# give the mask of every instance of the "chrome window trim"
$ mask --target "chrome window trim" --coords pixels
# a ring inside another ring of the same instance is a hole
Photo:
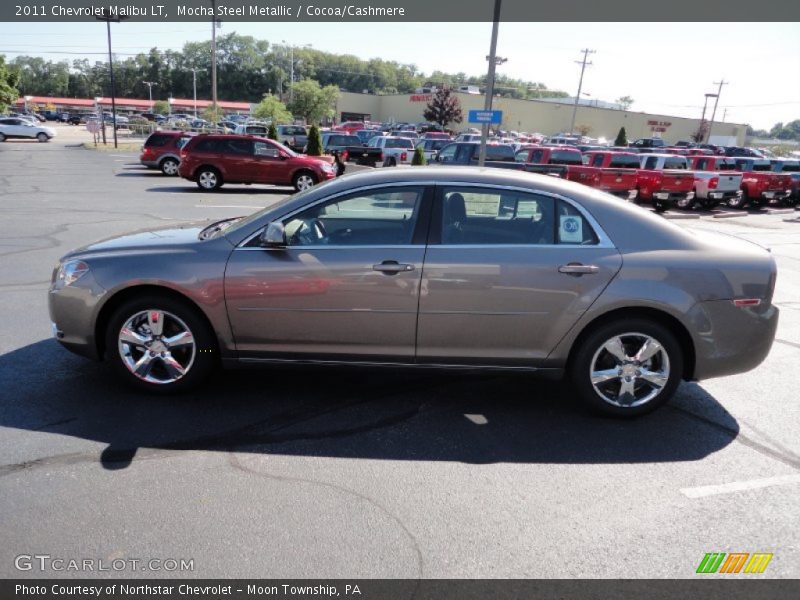
[[[575,244],[493,244],[455,245],[434,244],[430,247],[464,248],[471,247],[479,248],[498,247],[522,247],[541,248],[545,247],[562,248],[592,248],[617,249],[604,230],[589,211],[572,198],[553,192],[522,187],[483,183],[473,183],[465,181],[447,181],[425,180],[413,182],[395,182],[380,184],[375,184],[348,189],[319,199],[302,207],[278,216],[275,220],[284,220],[324,202],[349,194],[390,187],[447,186],[496,189],[495,190],[517,191],[528,194],[537,194],[565,201],[578,211],[587,221],[594,231],[598,239],[598,243],[589,245]],[[379,245],[359,246],[355,245],[341,246],[290,246],[286,248],[303,249],[316,249],[327,248],[331,249],[354,248],[399,248],[422,247],[428,246],[410,245],[393,245],[389,246]],[[245,238],[234,250],[266,250],[261,247],[246,247],[267,225],[262,225],[253,233]]]

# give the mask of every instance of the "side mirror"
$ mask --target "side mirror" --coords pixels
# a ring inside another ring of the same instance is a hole
[[[269,224],[260,237],[261,246],[274,248],[281,247],[285,247],[287,243],[285,231],[283,223],[279,221],[274,221]]]

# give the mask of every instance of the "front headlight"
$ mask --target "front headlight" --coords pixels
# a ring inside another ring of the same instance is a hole
[[[334,170],[334,166],[326,163],[322,165],[322,170],[326,172],[333,172]]]
[[[72,260],[61,264],[58,270],[57,279],[67,286],[72,284],[89,271],[89,265],[83,261],[77,260]]]

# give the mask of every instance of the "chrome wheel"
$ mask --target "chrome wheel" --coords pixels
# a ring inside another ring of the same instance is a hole
[[[646,334],[632,332],[618,335],[607,340],[595,353],[590,364],[590,380],[596,394],[604,401],[614,406],[625,408],[632,408],[646,404],[658,396],[662,389],[666,386],[670,376],[670,364],[667,352],[659,341]]]
[[[313,186],[314,184],[314,179],[310,175],[306,174],[302,174],[297,177],[295,186],[298,191],[303,191]]]
[[[198,183],[202,188],[211,190],[217,187],[218,181],[218,177],[216,173],[212,171],[204,171],[199,174],[198,179]]]
[[[191,368],[195,360],[196,350],[194,335],[184,321],[168,312],[157,309],[150,309],[138,312],[125,321],[118,334],[118,348],[123,364],[136,377],[146,382],[156,384],[170,384],[184,377]]]
[[[179,166],[177,161],[170,159],[168,159],[162,162],[161,168],[162,172],[166,175],[171,176],[177,175]]]

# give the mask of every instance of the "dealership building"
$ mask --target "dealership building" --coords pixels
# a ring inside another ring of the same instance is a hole
[[[588,127],[588,136],[596,138],[604,137],[613,141],[621,127],[625,127],[628,139],[659,136],[671,143],[681,140],[688,140],[700,125],[700,119],[598,107],[579,104],[575,121],[576,131],[582,126]],[[343,120],[367,120],[385,122],[390,121],[416,123],[424,121],[423,112],[432,95],[427,94],[374,95],[342,92],[337,104],[337,117]],[[569,131],[574,105],[550,101],[501,98],[494,98],[493,109],[503,111],[502,129],[550,135]],[[743,146],[745,142],[746,124],[714,123],[711,136],[716,137],[735,138],[735,145]],[[458,129],[469,127],[466,118],[468,110],[484,109],[484,95],[453,92],[459,98],[466,121],[458,125]]]
[[[588,136],[595,138],[605,137],[613,142],[621,126],[625,128],[629,140],[644,137],[660,136],[670,143],[688,139],[700,126],[700,118],[695,119],[588,105],[581,103],[578,107],[575,123],[576,131],[588,127]],[[379,95],[342,92],[336,104],[336,117],[338,121],[356,120],[386,122],[401,122],[416,123],[424,121],[423,112],[432,98],[432,94],[413,94]],[[550,135],[569,131],[574,105],[551,100],[523,100],[497,97],[494,101],[494,109],[503,112],[502,129]],[[42,109],[48,104],[54,105],[57,110],[74,111],[89,111],[99,106],[106,110],[111,108],[111,98],[86,99],[27,96],[27,102],[35,103]],[[746,124],[717,122],[713,126],[711,137],[724,139],[726,144],[743,146],[745,142]],[[459,98],[466,120],[455,128],[462,129],[469,127],[466,118],[468,110],[483,109],[484,95],[454,92]],[[170,102],[172,112],[188,112],[201,111],[211,104],[209,100],[172,98]],[[147,100],[116,98],[117,110],[124,112],[139,112],[151,110],[153,103]],[[219,101],[220,108],[226,112],[248,114],[255,105],[245,102]],[[20,98],[17,104],[21,109],[26,103],[26,98]]]

